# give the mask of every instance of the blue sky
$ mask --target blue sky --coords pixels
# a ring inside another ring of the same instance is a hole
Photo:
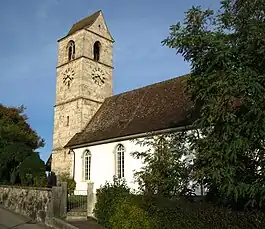
[[[30,124],[46,142],[45,148],[40,149],[42,159],[46,161],[52,149],[53,113],[53,107],[55,100],[55,89],[57,50],[57,40],[65,35],[71,27],[72,24],[102,8],[107,24],[115,40],[114,49],[114,93],[116,94],[181,75],[189,72],[189,65],[183,61],[182,56],[176,56],[174,51],[161,45],[161,41],[168,35],[170,25],[183,20],[184,14],[192,5],[215,8],[219,7],[219,0],[187,0],[183,1],[171,0],[136,0],[132,1],[126,0],[27,0],[20,1],[15,0],[2,0],[0,11],[0,29],[1,33],[0,40],[1,47],[0,62],[1,73],[0,78],[0,102],[7,106],[18,106],[23,104],[27,107],[26,114],[28,115]]]

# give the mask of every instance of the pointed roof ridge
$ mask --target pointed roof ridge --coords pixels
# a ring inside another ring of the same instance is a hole
[[[70,30],[67,35],[67,36],[72,34],[78,31],[79,30],[83,29],[83,28],[91,26],[96,20],[102,11],[101,9],[96,12],[84,18],[77,22],[73,25],[72,26]]]

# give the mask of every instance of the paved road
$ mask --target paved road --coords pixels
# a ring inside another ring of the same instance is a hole
[[[0,207],[0,229],[47,229],[47,227],[44,227],[27,218],[11,212]]]

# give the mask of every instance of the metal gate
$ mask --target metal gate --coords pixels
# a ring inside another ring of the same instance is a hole
[[[68,213],[70,211],[74,212],[87,211],[87,190],[75,190],[72,194],[68,194],[67,205],[67,209]]]

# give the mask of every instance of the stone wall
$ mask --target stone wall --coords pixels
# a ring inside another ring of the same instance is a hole
[[[0,186],[0,205],[12,211],[29,217],[39,222],[46,223],[47,219],[52,216],[52,189],[46,188],[40,188],[20,187]]]
[[[67,200],[67,187],[65,182],[60,186],[55,186],[51,188],[22,187],[14,186],[0,186],[0,206],[1,206],[12,211],[31,218],[36,221],[47,225],[51,225],[52,219],[55,217],[62,217],[66,216]]]

